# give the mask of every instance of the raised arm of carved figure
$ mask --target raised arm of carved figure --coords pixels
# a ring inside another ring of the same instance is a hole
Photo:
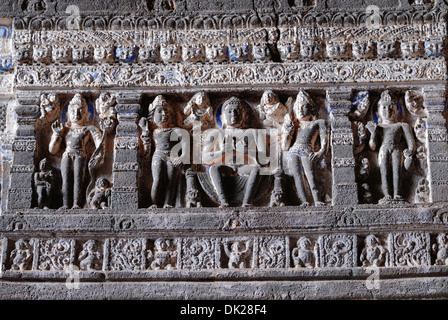
[[[372,121],[369,121],[366,126],[370,133],[369,148],[370,146],[371,150],[375,150],[376,148],[377,130],[377,124]]]
[[[141,134],[141,138],[143,145],[143,150],[142,155],[146,158],[150,156],[151,150],[152,140],[151,142],[150,129],[149,131],[150,126],[150,122],[147,117],[142,117],[139,121],[139,126],[142,130]]]
[[[367,251],[366,248],[363,248],[359,258],[361,263],[362,263],[363,266],[365,266],[366,255]]]
[[[59,122],[61,121],[57,120],[56,121],[52,123],[51,128],[53,132],[51,138],[49,146],[49,152],[54,155],[55,154],[59,151],[63,139],[62,135],[64,134],[64,125]]]
[[[284,123],[282,127],[282,131],[281,135],[282,139],[281,143],[282,149],[283,150],[287,151],[289,148],[291,144],[294,132],[295,127],[294,123],[289,114],[287,114],[284,119]]]

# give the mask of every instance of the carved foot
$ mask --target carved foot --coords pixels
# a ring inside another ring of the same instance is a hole
[[[60,209],[65,210],[69,209],[70,208],[66,205],[65,205],[61,207],[60,208]]]
[[[387,204],[391,202],[392,201],[392,197],[388,195],[383,198],[379,200],[378,204]]]
[[[168,204],[165,204],[163,208],[168,209],[173,208],[173,206]]]
[[[249,208],[253,207],[253,205],[248,203],[245,203],[241,206],[244,208]]]
[[[82,208],[78,205],[73,205],[72,209],[80,209]]]
[[[228,208],[229,206],[229,204],[225,202],[226,203],[221,203],[220,208]]]
[[[320,201],[316,201],[318,202],[315,202],[315,206],[318,207],[324,206],[327,204],[325,203]]]
[[[309,203],[307,202],[302,202],[304,203],[300,204],[300,207],[308,207],[309,205]]]
[[[42,208],[45,210],[49,210],[49,207],[46,206]]]
[[[154,204],[150,206],[149,209],[157,209],[157,205],[155,204]]]

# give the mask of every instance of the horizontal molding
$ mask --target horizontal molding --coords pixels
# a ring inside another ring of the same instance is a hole
[[[217,86],[224,86],[234,87],[243,86],[249,83],[253,85],[281,85],[337,83],[354,83],[421,81],[441,81],[447,79],[446,63],[444,58],[437,57],[424,59],[402,60],[381,60],[354,62],[350,61],[322,61],[318,62],[233,64],[201,65],[190,64],[174,65],[147,64],[135,66],[125,66],[104,64],[96,66],[66,66],[62,65],[44,66],[18,66],[15,78],[15,86],[20,89],[53,88],[111,88],[116,87],[153,88],[171,88]]]

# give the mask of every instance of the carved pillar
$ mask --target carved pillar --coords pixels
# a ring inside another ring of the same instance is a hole
[[[134,92],[121,92],[117,97],[117,106],[116,106],[118,122],[114,144],[113,184],[111,199],[111,207],[114,209],[138,209],[138,190],[137,185],[138,163],[138,146],[139,144],[137,119],[140,108],[139,99],[140,101],[140,93]]]
[[[427,131],[428,165],[428,179],[430,186],[431,194],[430,198],[432,202],[446,201],[448,193],[448,172],[447,168],[448,158],[448,136],[446,126],[446,121],[443,115],[445,108],[445,86],[435,87],[424,88],[424,106],[427,112]]]
[[[32,178],[35,170],[34,159],[36,148],[36,138],[35,123],[39,114],[39,93],[19,92],[17,94],[18,103],[15,107],[15,112],[17,119],[17,126],[14,135],[12,146],[12,164],[10,168],[10,172],[8,196],[7,207],[8,210],[19,209],[27,209],[31,207],[32,201]]]
[[[355,161],[353,149],[354,139],[350,121],[348,117],[351,107],[351,90],[347,89],[342,89],[338,90],[331,90],[327,91],[327,110],[330,115],[331,127],[331,141],[332,163],[332,205],[350,205],[358,203],[358,195],[357,184],[355,180]]]

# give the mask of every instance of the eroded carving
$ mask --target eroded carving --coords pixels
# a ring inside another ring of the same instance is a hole
[[[56,271],[63,271],[68,269],[73,262],[73,248],[74,244],[73,241],[65,239],[52,239],[48,240],[39,240],[39,248],[38,263],[37,265],[39,270]]]
[[[90,271],[101,270],[101,265],[102,261],[101,260],[102,256],[98,248],[97,242],[94,240],[89,240],[84,243],[81,251],[78,256],[79,265],[80,269],[86,271]]]
[[[376,267],[389,266],[389,253],[387,249],[383,246],[378,238],[374,235],[370,235],[365,238],[364,243],[364,247],[361,252],[360,261],[363,267]]]
[[[34,185],[36,190],[37,198],[37,207],[41,209],[47,209],[50,207],[51,201],[54,182],[54,178],[53,169],[49,168],[47,162],[47,158],[41,160],[39,164],[39,171],[34,174]]]
[[[249,259],[251,257],[252,249],[252,244],[250,240],[225,240],[223,243],[224,250],[229,259],[228,262],[228,269],[236,269],[247,268],[251,267]]]
[[[23,239],[19,239],[14,244],[15,248],[11,251],[10,255],[11,265],[11,270],[18,271],[31,270],[31,266],[33,257],[33,240],[28,241]]]
[[[177,241],[173,241],[165,239],[157,239],[154,243],[154,253],[148,250],[148,259],[150,263],[150,269],[155,270],[170,270],[177,269],[177,262],[178,256],[177,245]]]
[[[182,163],[188,163],[185,158],[189,159],[189,154],[186,154],[186,147],[181,147],[179,151],[183,153],[180,155],[172,150],[180,142],[182,146],[186,143],[186,138],[183,131],[176,126],[177,116],[174,111],[167,103],[164,97],[160,95],[156,97],[148,109],[150,121],[153,121],[156,127],[153,132],[153,137],[155,149],[152,159],[152,172],[153,182],[151,192],[152,208],[156,208],[159,206],[161,195],[164,194],[163,205],[164,208],[170,208],[174,207],[177,187],[176,183],[180,172],[179,170]],[[176,141],[173,137],[177,137]]]
[[[448,265],[448,238],[446,234],[444,233],[440,233],[437,237],[437,243],[433,244],[433,248],[432,246],[433,251],[436,256],[435,264],[438,265]]]
[[[146,239],[109,239],[109,245],[110,249],[109,254],[109,266],[110,270],[115,271],[125,270],[130,271],[139,271],[145,269],[146,259]]]
[[[317,247],[315,246],[313,247],[310,239],[306,237],[301,237],[297,242],[297,247],[292,250],[292,256],[295,268],[305,268],[312,269],[316,267]]]
[[[111,195],[111,189],[112,187],[110,182],[105,178],[100,178],[96,181],[94,189],[91,190],[88,197],[88,201],[90,208],[95,209],[105,209],[110,207]]]

